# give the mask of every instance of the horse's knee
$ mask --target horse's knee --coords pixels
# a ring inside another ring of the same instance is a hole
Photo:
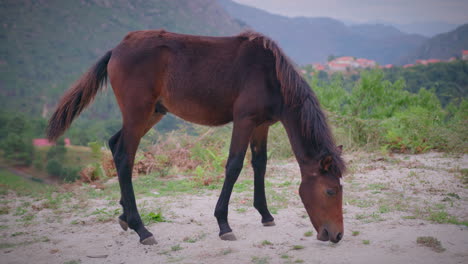
[[[238,176],[240,173],[242,169],[243,165],[243,159],[242,159],[239,157],[234,157],[228,161],[225,168],[226,168],[226,176],[230,176],[233,175]]]

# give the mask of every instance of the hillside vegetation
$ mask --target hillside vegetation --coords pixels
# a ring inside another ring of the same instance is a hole
[[[242,28],[213,0],[177,0],[173,1],[157,0],[146,1],[140,0],[117,0],[113,1],[101,0],[54,0],[42,1],[20,0],[8,0],[0,2],[0,15],[2,22],[0,29],[0,103],[4,109],[19,110],[37,116],[41,114],[46,115],[55,105],[60,95],[93,63],[108,50],[114,47],[128,31],[163,28],[174,32],[208,35],[227,35],[239,32]],[[112,95],[108,94],[99,99],[99,103],[85,114],[87,118],[106,119],[119,116]]]
[[[446,33],[439,34],[429,39],[413,50],[408,54],[400,59],[399,62],[401,64],[414,63],[418,59],[440,59],[447,60],[452,57],[460,57],[462,50],[468,49],[468,23],[458,27],[454,30]]]

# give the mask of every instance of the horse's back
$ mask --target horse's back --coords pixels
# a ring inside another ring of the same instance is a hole
[[[249,78],[256,78],[265,79],[274,64],[273,60],[264,51],[263,47],[254,44],[239,36],[225,37],[212,37],[187,35],[168,32],[161,30],[152,31],[138,31],[129,33],[124,39],[113,51],[113,56],[125,78],[134,79],[138,83],[148,83],[148,87],[151,87],[151,93],[147,88],[125,87],[125,91],[120,93],[135,93],[137,88],[143,97],[146,93],[154,97],[172,113],[188,121],[206,125],[222,125],[233,120],[234,105]],[[257,97],[268,97],[267,90],[256,90]],[[121,77],[119,82],[130,82]],[[110,71],[111,83],[114,75]]]

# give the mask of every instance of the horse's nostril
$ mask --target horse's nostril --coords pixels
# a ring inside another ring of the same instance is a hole
[[[342,233],[338,233],[336,238],[338,242],[339,241],[342,239]]]

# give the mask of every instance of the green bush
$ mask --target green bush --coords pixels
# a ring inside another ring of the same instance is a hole
[[[65,145],[63,138],[61,138],[57,140],[56,145],[54,145],[51,147],[47,153],[47,159],[50,160],[55,159],[62,162],[65,160],[65,156],[67,151]]]
[[[56,176],[60,176],[62,173],[62,163],[60,162],[56,159],[52,159],[48,161],[46,166],[46,170],[49,175]]]
[[[63,167],[60,174],[60,178],[65,182],[73,182],[80,178],[79,172],[80,170],[80,168],[74,167]]]
[[[310,83],[312,88],[316,93],[323,107],[329,111],[328,116],[333,128],[338,143],[346,145],[348,149],[355,147],[364,147],[378,148],[382,146],[387,149],[395,151],[423,152],[432,149],[452,151],[467,151],[467,135],[466,131],[468,116],[468,103],[464,99],[453,102],[444,110],[433,89],[429,90],[421,88],[416,95],[405,90],[406,83],[402,80],[397,80],[393,82],[384,79],[384,75],[381,70],[361,71],[361,78],[351,89],[347,89],[340,75],[333,76],[329,84],[314,78]]]

